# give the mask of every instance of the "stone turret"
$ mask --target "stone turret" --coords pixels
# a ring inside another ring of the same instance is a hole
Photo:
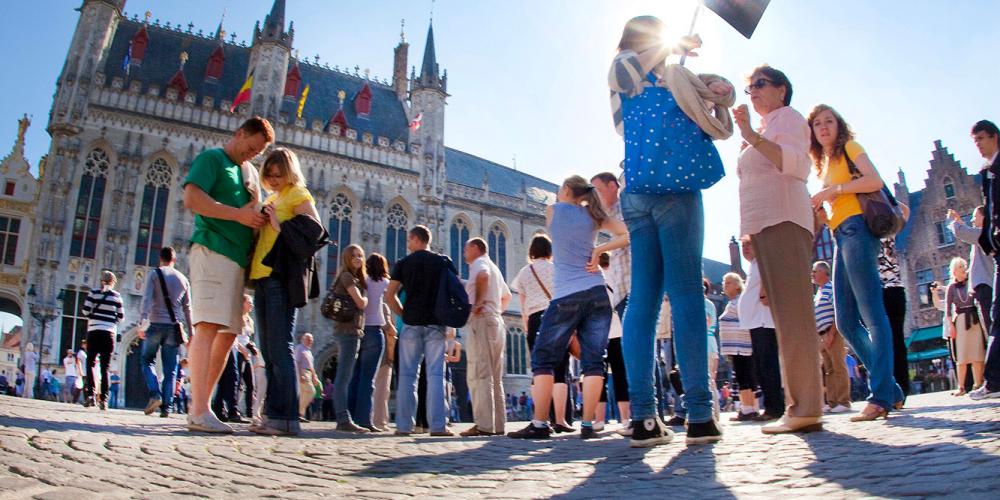
[[[265,18],[262,29],[259,24],[255,27],[250,59],[247,71],[254,73],[250,111],[252,115],[260,115],[276,122],[278,119],[285,90],[286,79],[294,35],[294,31],[291,25],[285,31],[285,0],[275,0],[270,12]]]
[[[70,45],[66,60],[58,80],[56,94],[50,113],[48,132],[55,138],[60,135],[69,136],[79,134],[86,111],[93,78],[102,65],[113,36],[121,19],[125,0],[85,0],[80,8],[80,17]]]

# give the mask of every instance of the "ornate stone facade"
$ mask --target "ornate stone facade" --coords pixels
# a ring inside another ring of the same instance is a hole
[[[126,16],[122,0],[85,0],[54,100],[48,129],[52,140],[38,201],[37,222],[40,230],[33,236],[28,279],[43,294],[64,289],[67,296],[62,318],[56,321],[59,347],[78,347],[87,321],[78,315],[79,304],[103,268],[116,272],[126,304],[123,337],[111,366],[121,372],[126,403],[142,401],[145,395],[138,369],[136,328],[144,282],[160,247],[169,244],[179,251],[179,268],[186,272],[188,244],[193,225],[193,215],[182,206],[181,183],[197,154],[208,148],[220,147],[250,114],[268,115],[275,127],[278,145],[292,148],[298,154],[310,189],[336,243],[321,254],[323,284],[334,270],[341,247],[359,242],[367,252],[381,252],[393,261],[405,255],[405,231],[417,223],[428,224],[434,235],[433,249],[461,259],[460,242],[450,240],[455,221],[469,224],[467,236],[493,236],[500,246],[507,276],[519,270],[532,235],[544,229],[544,205],[553,199],[556,185],[445,146],[444,128],[447,76],[439,74],[430,28],[421,72],[405,79],[407,44],[402,40],[395,50],[396,68],[392,83],[291,58],[293,32],[284,26],[284,1],[277,1],[249,47],[226,41],[221,25],[213,36]],[[315,302],[299,312],[297,330],[314,332],[319,365],[335,356],[331,341],[332,324],[320,316]],[[519,357],[509,387],[524,391],[527,369],[525,348],[511,345]],[[251,70],[254,76],[252,101],[231,113],[231,102]],[[518,312],[508,315],[513,344],[524,343]],[[302,116],[296,111],[306,84],[311,88]],[[57,363],[52,354],[44,362]]]

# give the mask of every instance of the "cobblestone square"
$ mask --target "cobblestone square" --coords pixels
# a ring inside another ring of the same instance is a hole
[[[603,498],[642,495],[708,498],[779,497],[926,497],[991,498],[1000,488],[1000,404],[995,401],[976,402],[941,392],[910,397],[907,410],[892,414],[887,422],[849,423],[849,415],[826,416],[826,432],[805,435],[765,436],[758,431],[759,424],[730,424],[723,413],[725,440],[714,446],[684,446],[682,434],[671,444],[650,449],[630,449],[627,440],[610,431],[593,441],[581,441],[578,434],[537,442],[498,438],[445,438],[348,435],[334,431],[332,422],[305,423],[305,433],[295,438],[257,437],[241,425],[234,436],[189,435],[180,416],[161,419],[130,410],[99,411],[79,406],[0,396],[0,498],[147,498],[193,496],[215,498],[284,497],[400,498],[411,497],[488,498]],[[510,423],[508,431],[523,424]]]

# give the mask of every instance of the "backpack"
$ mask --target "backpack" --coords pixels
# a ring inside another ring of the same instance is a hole
[[[469,301],[467,292],[456,274],[451,271],[447,258],[443,258],[434,310],[434,316],[440,324],[450,327],[459,328],[465,326],[471,313],[472,307]]]

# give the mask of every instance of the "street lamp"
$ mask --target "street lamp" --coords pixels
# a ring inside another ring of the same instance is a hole
[[[33,284],[28,290],[28,302],[30,314],[33,318],[41,323],[41,334],[39,344],[35,388],[36,397],[41,394],[41,385],[42,359],[45,351],[44,344],[46,328],[48,323],[59,317],[62,308],[64,297],[64,291],[60,290],[55,300],[47,299],[43,299],[39,300]]]

